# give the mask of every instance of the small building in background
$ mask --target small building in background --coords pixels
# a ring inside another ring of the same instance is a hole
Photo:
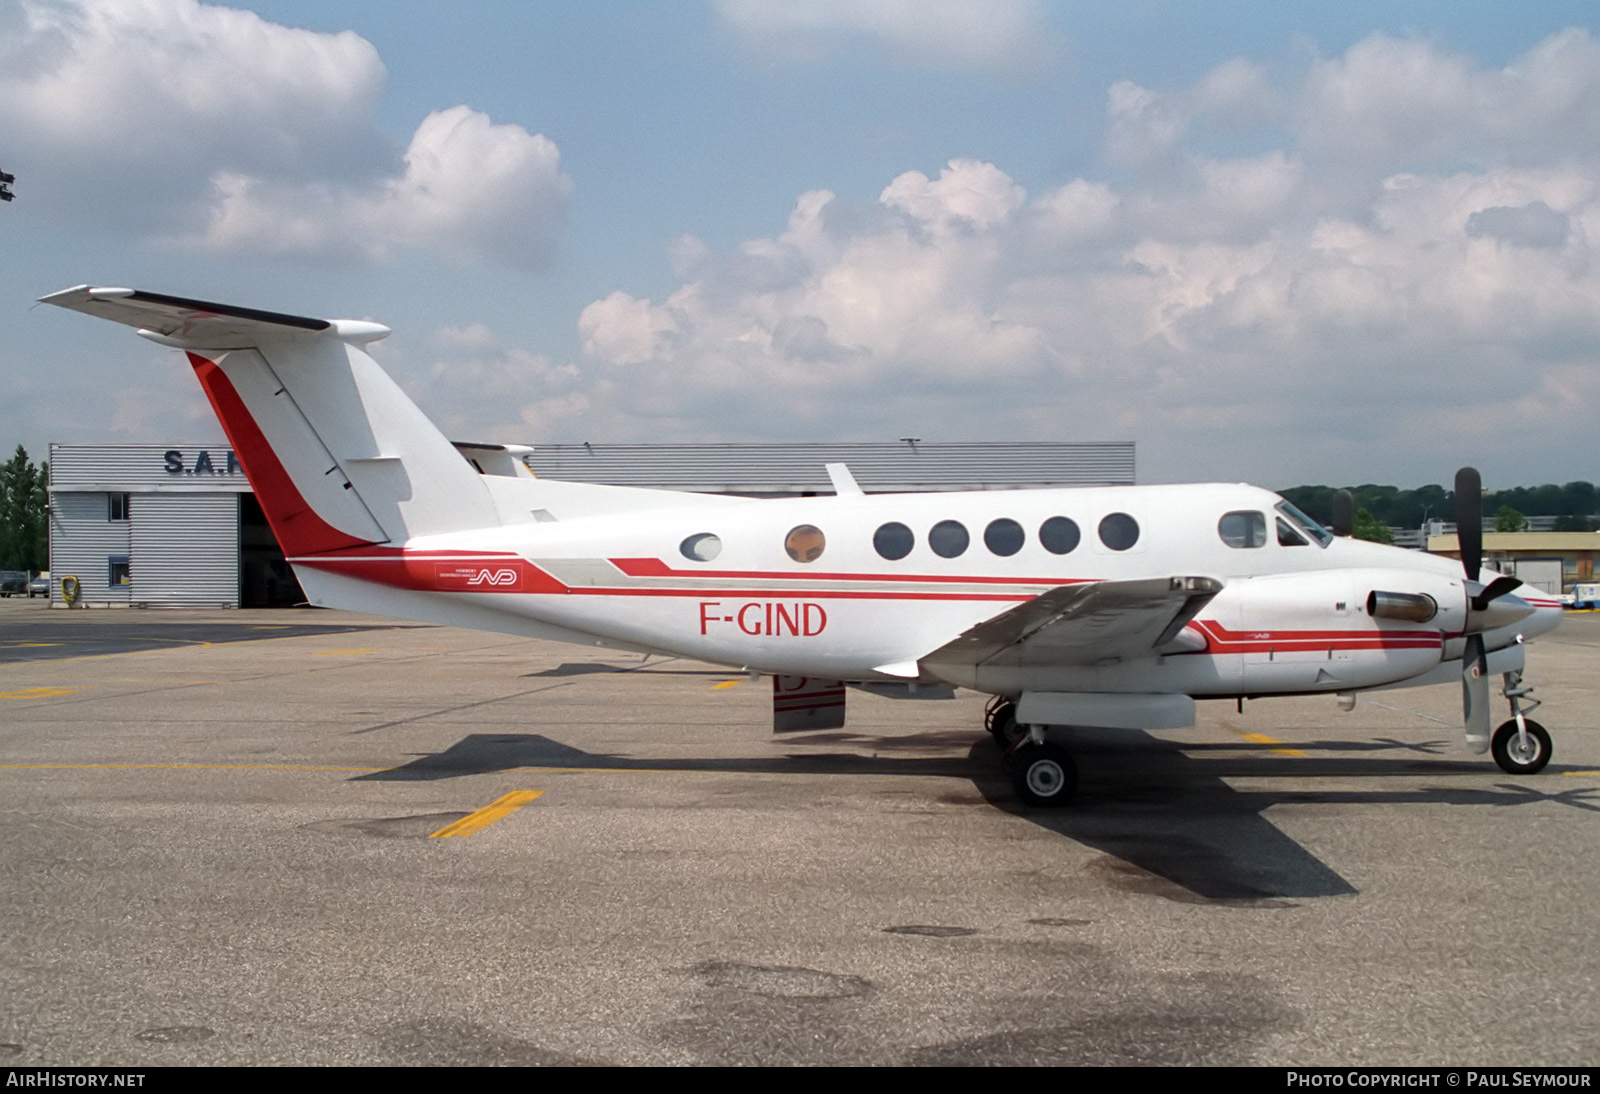
[[[1484,565],[1517,578],[1526,583],[1554,596],[1572,592],[1576,584],[1594,582],[1596,556],[1600,553],[1600,532],[1569,532],[1530,531],[1526,532],[1484,532],[1483,537]],[[1451,534],[1428,536],[1428,552],[1460,559],[1458,536]]]

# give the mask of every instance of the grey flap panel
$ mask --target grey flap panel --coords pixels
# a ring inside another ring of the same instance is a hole
[[[951,642],[921,659],[923,664],[1018,666],[1088,664],[1151,655],[1188,623],[1223,586],[1212,577],[1176,577],[1096,582],[1060,586],[976,625]]]

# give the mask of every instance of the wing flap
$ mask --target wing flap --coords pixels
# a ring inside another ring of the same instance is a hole
[[[919,661],[936,673],[940,666],[988,666],[1086,665],[1151,655],[1178,633],[1222,588],[1222,583],[1209,577],[1178,576],[1161,578],[1085,583],[1060,586],[976,625]]]

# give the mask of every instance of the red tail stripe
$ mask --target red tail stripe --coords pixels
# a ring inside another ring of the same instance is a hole
[[[273,532],[286,555],[304,555],[370,544],[336,529],[323,520],[303,498],[225,373],[216,363],[190,352],[188,358],[243,468]]]

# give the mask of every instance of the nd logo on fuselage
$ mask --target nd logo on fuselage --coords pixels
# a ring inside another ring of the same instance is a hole
[[[522,572],[519,566],[513,566],[479,563],[454,563],[435,565],[435,587],[442,591],[507,592],[522,591]]]
[[[704,636],[711,634],[711,628],[726,625],[735,627],[746,636],[774,636],[813,637],[822,634],[829,620],[823,606],[817,602],[747,601],[725,608],[724,602],[702,601],[699,605],[700,632]]]

